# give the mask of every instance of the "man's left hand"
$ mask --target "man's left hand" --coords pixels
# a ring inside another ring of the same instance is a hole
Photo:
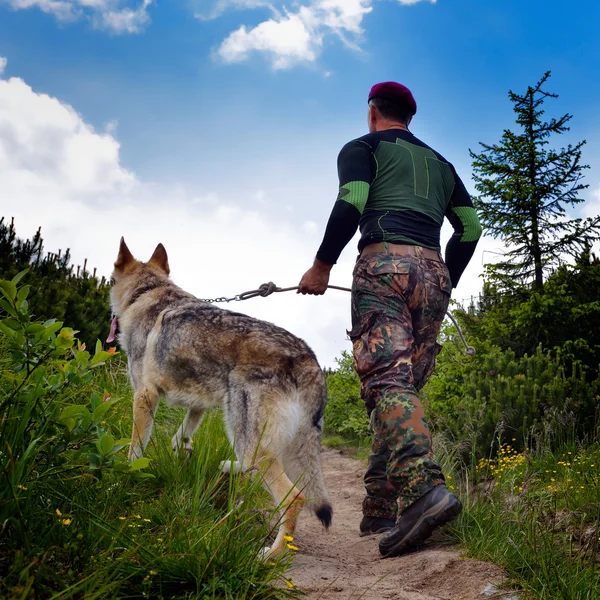
[[[299,288],[297,293],[305,294],[318,295],[324,294],[327,288],[331,269],[333,266],[316,259],[313,265],[304,275],[299,284]]]

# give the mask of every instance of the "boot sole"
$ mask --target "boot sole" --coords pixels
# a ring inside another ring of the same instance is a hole
[[[369,531],[361,532],[359,533],[359,537],[366,537],[368,536],[381,534],[386,532],[391,531],[392,527],[385,527],[375,531]]]
[[[414,548],[428,539],[436,528],[449,522],[457,517],[460,513],[462,509],[462,504],[456,497],[449,494],[439,502],[426,511],[404,537],[389,547],[382,547],[381,540],[379,545],[380,551],[386,558],[397,556]]]

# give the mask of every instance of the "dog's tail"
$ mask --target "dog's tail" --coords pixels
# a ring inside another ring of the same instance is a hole
[[[304,415],[300,422],[293,438],[284,452],[284,462],[286,471],[299,490],[301,490],[306,499],[305,507],[312,511],[327,529],[332,521],[333,509],[329,499],[323,476],[321,462],[321,442],[324,412],[327,395],[324,375],[316,364],[312,373],[304,371],[304,376],[298,379],[297,384]]]

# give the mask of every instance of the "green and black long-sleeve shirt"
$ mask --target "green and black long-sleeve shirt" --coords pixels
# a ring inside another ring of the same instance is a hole
[[[365,135],[345,145],[338,157],[340,188],[317,258],[333,265],[359,226],[361,234],[359,251],[369,244],[385,241],[417,245],[440,251],[440,231],[445,215],[451,223],[455,232],[446,246],[445,260],[450,272],[453,286],[457,284],[473,253],[481,234],[481,227],[470,197],[452,165],[439,154],[409,132],[401,129],[391,129]]]

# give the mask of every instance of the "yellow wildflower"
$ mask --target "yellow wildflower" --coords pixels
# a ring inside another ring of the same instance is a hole
[[[63,525],[68,526],[71,524],[72,520],[69,518],[65,519],[63,519],[62,522]]]
[[[153,570],[150,570],[149,573],[151,575],[157,575],[157,571]]]
[[[56,512],[56,515],[60,517],[61,515],[62,517],[62,512],[57,508],[55,512]]]
[[[126,520],[126,517],[122,516],[117,517],[121,520]]]
[[[151,521],[150,519],[144,518],[143,520],[146,522],[150,523]]]
[[[293,536],[287,535],[285,535],[284,538],[284,540],[288,542],[292,542],[294,540]]]
[[[20,484],[17,484],[17,489],[25,490],[26,491],[27,489],[28,488]]]
[[[287,547],[291,550],[296,551],[300,550],[296,546],[290,543],[287,543]]]
[[[286,585],[290,588],[292,589],[296,587],[296,585],[290,580],[286,580]]]
[[[158,543],[159,542],[163,542],[163,538],[157,538]]]

